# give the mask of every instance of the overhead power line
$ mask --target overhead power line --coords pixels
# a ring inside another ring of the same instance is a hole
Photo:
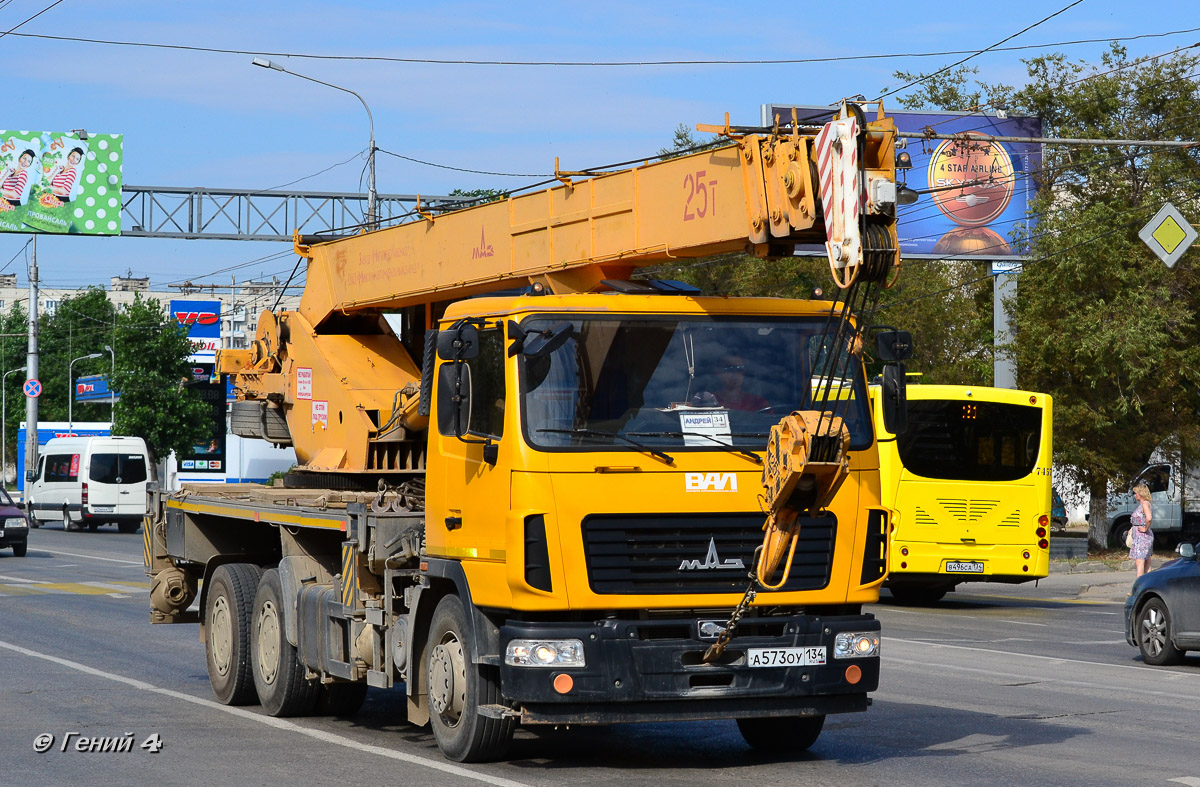
[[[1082,0],[1074,0],[1072,2],[1055,12],[990,46],[974,52],[952,64],[899,87],[882,93],[877,101],[944,73],[986,52],[995,50],[1001,45],[1061,14],[1084,1]]]
[[[800,58],[754,59],[690,59],[586,61],[552,60],[496,60],[400,57],[377,55],[344,55],[238,49],[42,34],[9,32],[10,35],[36,39],[115,46],[163,49],[246,56],[284,57],[317,60],[382,62],[406,64],[519,67],[613,67],[726,66],[782,65],[931,57],[981,54],[980,50],[956,50],[886,53]],[[1200,27],[1119,37],[1081,39],[1015,46],[993,46],[983,51],[1004,52],[1165,37],[1200,31]]]

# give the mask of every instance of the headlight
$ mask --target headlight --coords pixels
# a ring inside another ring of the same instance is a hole
[[[834,653],[834,658],[853,658],[878,656],[880,648],[880,634],[873,632],[840,632],[835,636]]]
[[[517,639],[509,642],[506,649],[505,664],[512,666],[541,667],[584,667],[586,663],[582,641],[577,639],[549,640]]]
[[[6,518],[4,525],[6,529],[16,529],[27,528],[27,521],[23,518]]]

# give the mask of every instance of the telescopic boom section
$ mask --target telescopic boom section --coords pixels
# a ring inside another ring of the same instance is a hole
[[[818,136],[799,133],[752,135],[732,139],[730,145],[578,181],[561,175],[562,186],[349,238],[299,249],[311,260],[300,312],[316,330],[333,315],[375,311],[459,298],[539,282],[556,294],[598,290],[605,279],[627,279],[635,269],[679,258],[695,258],[742,250],[758,256],[791,256],[797,243],[827,244],[832,239],[826,227],[858,227],[859,219],[877,225],[878,254],[889,255],[887,267],[898,266],[894,205],[894,122],[881,111],[859,136],[860,149],[817,151]],[[844,260],[831,261],[840,283],[855,262],[839,242],[836,251]],[[845,200],[827,192],[822,206],[822,154],[828,174],[838,178],[831,188],[855,198]],[[854,190],[845,172],[849,166],[863,177]]]

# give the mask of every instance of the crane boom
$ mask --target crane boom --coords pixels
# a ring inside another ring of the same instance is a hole
[[[463,297],[541,280],[555,293],[591,291],[605,279],[625,279],[637,268],[680,258],[694,258],[745,250],[757,256],[791,256],[794,243],[826,243],[820,198],[817,152],[813,138],[798,134],[747,135],[721,147],[574,182],[568,177],[557,187],[300,250],[309,260],[308,283],[298,311],[317,327],[336,314],[399,308],[425,302]],[[864,192],[873,181],[894,182],[894,122],[883,117],[867,124]],[[890,213],[891,205],[873,203],[868,193],[867,212]],[[899,264],[893,228],[889,244],[894,264]]]

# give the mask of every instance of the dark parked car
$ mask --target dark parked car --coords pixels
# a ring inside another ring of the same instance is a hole
[[[1138,647],[1146,663],[1153,665],[1178,664],[1186,650],[1200,649],[1200,565],[1197,561],[1195,546],[1185,542],[1176,549],[1180,557],[1137,579],[1125,606],[1126,637],[1129,644]]]
[[[29,529],[28,521],[25,515],[16,505],[6,491],[0,488],[0,548],[11,547],[15,556],[22,557],[26,555]]]

